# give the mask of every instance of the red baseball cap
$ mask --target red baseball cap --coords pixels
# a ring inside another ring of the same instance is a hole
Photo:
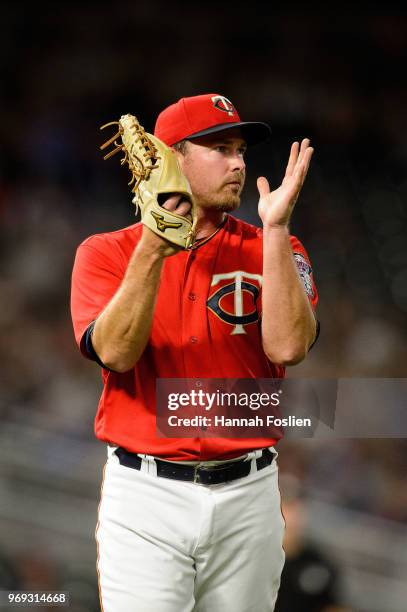
[[[269,138],[271,130],[268,124],[260,122],[242,122],[233,104],[224,96],[217,94],[206,94],[182,98],[177,102],[164,109],[158,116],[153,134],[169,146],[185,139],[191,139],[220,131],[237,127],[241,128],[242,136],[248,145],[258,144]]]

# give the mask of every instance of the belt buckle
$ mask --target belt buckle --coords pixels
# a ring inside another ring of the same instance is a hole
[[[199,483],[200,481],[200,475],[198,472],[198,471],[202,466],[200,463],[194,466],[194,471],[193,482],[195,483]]]
[[[194,478],[193,482],[197,482],[199,483],[200,476],[198,472],[198,470],[200,467],[199,463],[198,465],[194,465]]]
[[[198,463],[194,468],[194,475],[193,482],[196,483],[200,483],[200,475],[197,470],[202,470],[207,472],[211,471],[216,470],[216,466],[212,466],[208,467],[202,464],[203,463]]]
[[[200,483],[200,475],[197,470],[201,470],[207,472],[216,472],[217,470],[221,470],[225,468],[226,466],[222,464],[218,465],[207,466],[202,464],[203,463],[200,463],[195,466],[194,467],[194,477],[193,482],[196,483]],[[227,465],[228,467],[232,464],[228,463]]]

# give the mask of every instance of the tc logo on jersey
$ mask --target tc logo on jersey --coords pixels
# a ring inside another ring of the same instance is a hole
[[[226,97],[222,96],[213,96],[211,99],[215,107],[219,110],[226,112],[230,116],[234,115],[235,110],[233,104]]]
[[[256,303],[262,283],[262,276],[257,274],[252,274],[242,271],[233,271],[235,272],[214,275],[212,279],[211,288],[221,283],[221,281],[232,280],[232,282],[225,284],[215,291],[207,301],[207,307],[217,316],[223,321],[234,327],[230,335],[241,334],[246,334],[245,325],[259,321],[259,314],[257,310]],[[257,284],[249,281],[251,280],[257,281]]]

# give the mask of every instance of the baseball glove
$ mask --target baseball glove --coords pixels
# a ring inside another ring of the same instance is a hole
[[[196,210],[190,186],[188,181],[182,172],[175,154],[166,144],[144,130],[135,116],[128,114],[122,116],[119,121],[111,122],[101,127],[103,129],[111,125],[118,125],[118,132],[100,147],[103,151],[110,145],[114,145],[114,149],[104,156],[105,160],[120,151],[124,151],[124,156],[121,160],[121,165],[127,163],[131,172],[132,177],[129,183],[135,195],[132,201],[136,206],[136,214],[140,208],[142,223],[148,227],[155,233],[168,241],[185,249],[189,249],[195,240]],[[189,218],[167,210],[160,205],[171,195],[179,193],[191,203]],[[120,136],[121,142],[116,141]]]

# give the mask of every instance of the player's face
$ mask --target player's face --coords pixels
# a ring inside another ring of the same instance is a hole
[[[187,142],[185,155],[178,155],[184,173],[190,182],[191,188],[197,203],[201,208],[214,209],[227,212],[237,209],[240,204],[240,197],[245,181],[245,169],[244,154],[246,150],[246,144],[237,128],[201,137]]]

